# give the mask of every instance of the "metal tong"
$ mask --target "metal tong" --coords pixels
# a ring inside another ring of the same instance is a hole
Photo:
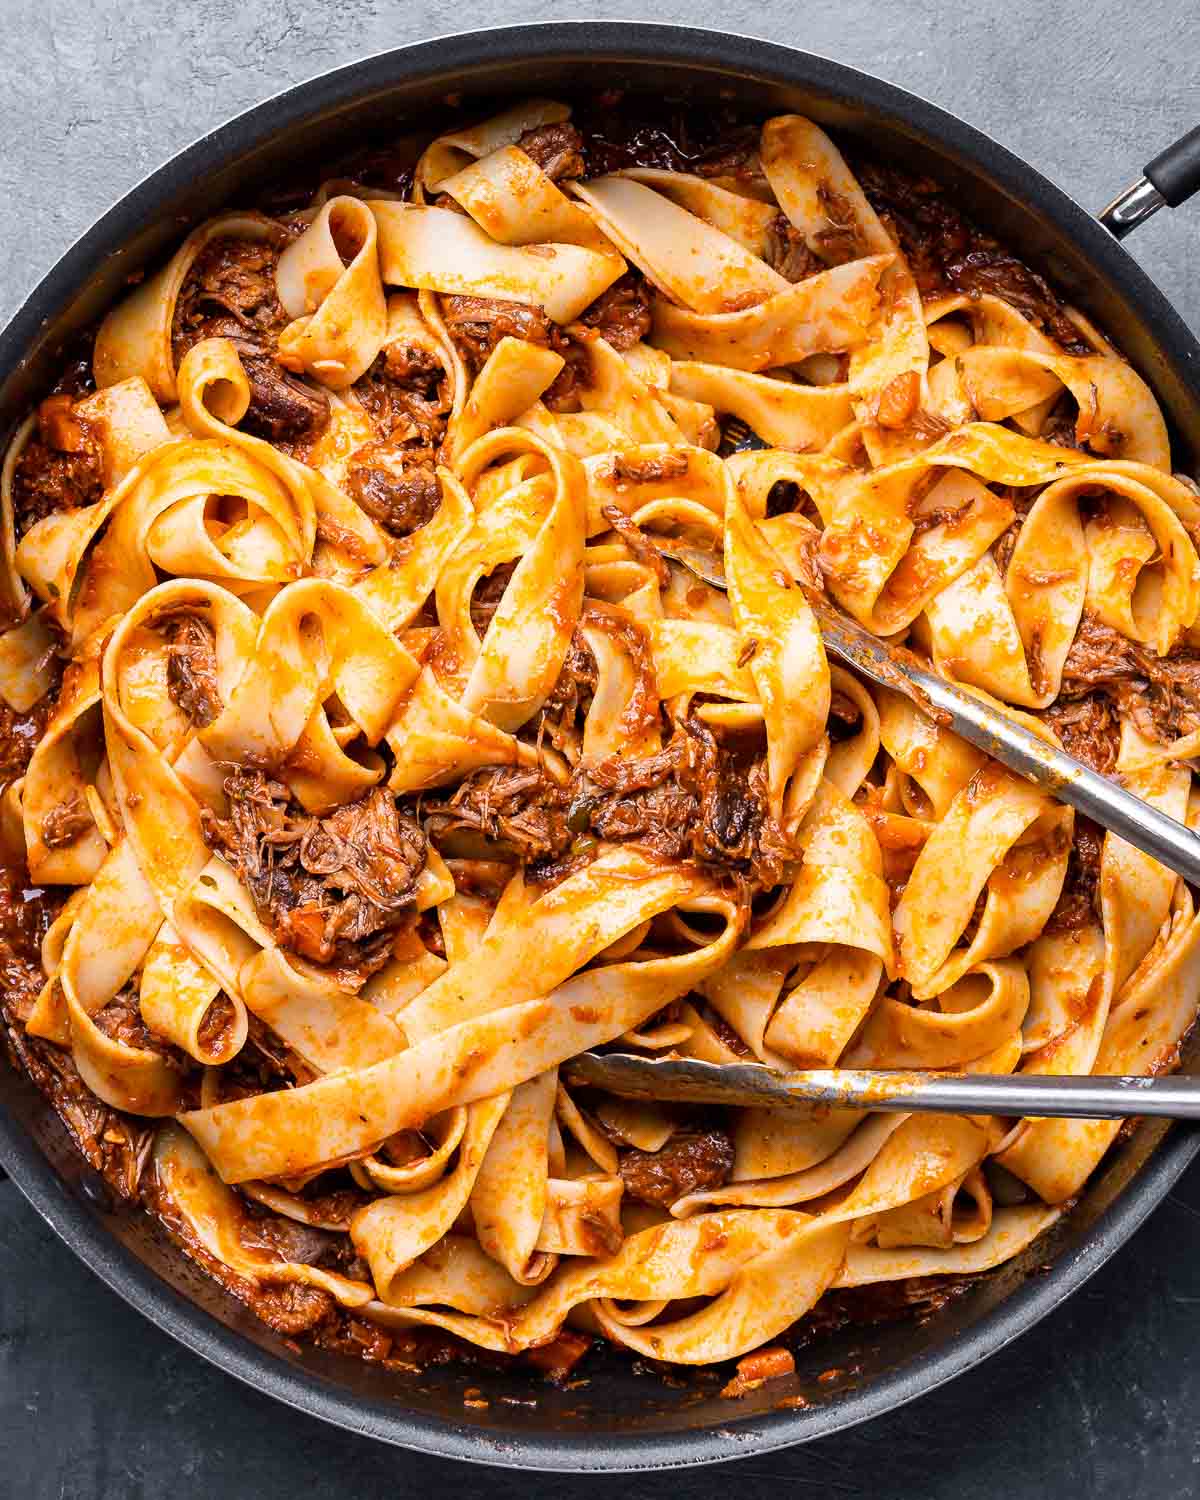
[[[722,1064],[679,1058],[654,1059],[630,1054],[583,1053],[563,1065],[566,1081],[627,1097],[659,1101],[777,1109],[810,1113],[831,1109],[983,1115],[1115,1119],[1138,1116],[1160,1116],[1178,1119],[1200,1119],[1200,1079],[1185,1076],[999,1075],[841,1069],[782,1072],[758,1063]]]

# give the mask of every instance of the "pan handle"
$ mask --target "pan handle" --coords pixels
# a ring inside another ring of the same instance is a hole
[[[1118,239],[1122,239],[1163,206],[1176,207],[1200,190],[1200,127],[1198,125],[1158,155],[1145,167],[1142,177],[1116,197],[1099,215],[1100,222]]]

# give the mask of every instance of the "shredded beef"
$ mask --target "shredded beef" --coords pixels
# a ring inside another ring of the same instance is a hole
[[[94,426],[73,412],[70,395],[60,394],[47,398],[38,408],[37,428],[20,455],[14,471],[12,489],[15,533],[19,540],[35,523],[54,513],[93,504],[103,492],[102,443]]]
[[[515,569],[515,562],[501,563],[478,582],[473,592],[470,604],[470,613],[473,625],[481,638],[486,633]]]
[[[1200,728],[1200,653],[1187,646],[1177,646],[1162,658],[1141,644],[1129,640],[1091,614],[1085,612],[1065,663],[1059,701],[1085,698],[1098,690],[1110,699],[1121,717],[1130,718],[1142,734],[1165,743]]]
[[[55,705],[55,694],[53,690],[24,714],[19,714],[0,698],[0,789],[23,774],[33,753],[43,736]]]
[[[93,1022],[102,1033],[115,1042],[131,1048],[154,1051],[170,1060],[175,1050],[170,1049],[150,1031],[141,1015],[138,994],[132,986],[126,986],[92,1017]]]
[[[42,841],[49,850],[68,846],[93,825],[93,818],[84,800],[77,790],[72,789],[66,798],[43,816],[41,827]]]
[[[763,260],[789,282],[798,282],[825,268],[825,263],[810,250],[803,234],[793,226],[784,214],[780,213],[769,227],[763,252]]]
[[[218,684],[214,631],[208,623],[194,614],[184,614],[162,622],[168,642],[167,659],[167,683],[169,696],[196,727],[202,728],[212,723],[221,713],[223,705]]]
[[[1054,728],[1067,752],[1103,774],[1111,774],[1115,769],[1120,736],[1120,726],[1113,703],[1103,692],[1095,691],[1075,699],[1060,699],[1044,710],[1042,717]]]
[[[319,819],[290,804],[288,788],[258,771],[237,769],[225,778],[224,788],[229,801],[228,819],[204,812],[204,833],[210,847],[229,861],[249,889],[261,919],[270,925],[281,944],[319,964],[336,966],[352,985],[385,963],[396,929],[411,916],[416,883],[424,865],[427,841],[417,825],[398,811],[394,798],[381,787]]]
[[[683,453],[671,453],[643,459],[634,459],[618,452],[612,460],[612,476],[614,480],[641,483],[659,482],[684,476],[688,473],[689,463],[687,455]]]
[[[595,661],[585,639],[577,629],[573,637],[554,687],[542,710],[544,724],[556,720],[570,720],[578,713],[585,713],[590,705],[597,682],[597,673]]]
[[[442,313],[448,331],[460,354],[473,373],[478,373],[499,342],[508,335],[560,353],[566,345],[566,337],[561,328],[550,320],[542,307],[502,300],[462,295],[446,295],[441,298]]]
[[[352,388],[381,437],[421,446],[428,450],[430,458],[444,439],[450,407],[449,388],[444,368],[431,352],[419,347],[396,343],[385,349]]]
[[[275,271],[283,239],[282,231],[279,241],[253,241],[221,236],[205,247],[191,269],[177,302],[172,333],[174,356],[178,363],[194,343],[206,338],[228,338],[234,343],[251,387],[250,406],[241,424],[246,430],[274,442],[293,442],[318,436],[330,418],[326,396],[292,377],[274,358],[275,338],[289,320],[275,292]]]
[[[586,171],[582,151],[582,137],[578,129],[568,121],[536,127],[524,132],[517,142],[517,146],[529,156],[551,180],[557,182],[582,177]]]
[[[1068,868],[1059,900],[1044,929],[1048,933],[1074,931],[1099,918],[1099,880],[1103,835],[1103,829],[1081,814],[1076,814],[1073,845],[1068,861]]]
[[[472,773],[452,793],[423,800],[427,834],[436,843],[455,831],[471,831],[506,848],[527,864],[561,857],[569,849],[573,836],[567,826],[569,793],[538,768],[528,767],[486,768]]]
[[[955,290],[974,296],[991,292],[1009,303],[1073,355],[1090,352],[1049,284],[966,218],[939,183],[856,157],[851,165],[870,204],[894,231],[924,297]]]
[[[666,588],[670,580],[669,568],[662,554],[642,529],[628,516],[616,506],[605,505],[601,512],[603,518],[622,539],[635,559],[653,571],[662,587]]]
[[[431,520],[439,507],[441,495],[431,450],[423,447],[408,448],[385,441],[368,445],[356,453],[346,475],[345,488],[361,508],[393,536],[406,536]]]
[[[633,268],[613,283],[563,332],[551,326],[550,346],[564,358],[564,366],[541,399],[551,411],[575,411],[579,405],[578,392],[591,382],[591,360],[589,344],[597,336],[603,337],[614,349],[623,352],[631,348],[648,334],[652,319],[648,285],[640,272]]]
[[[723,1129],[712,1128],[699,1132],[682,1132],[674,1136],[657,1152],[649,1152],[632,1149],[620,1153],[619,1170],[627,1195],[646,1203],[667,1208],[689,1193],[720,1187],[726,1182],[734,1164],[733,1141]]]
[[[198,1045],[210,1056],[218,1054],[227,1043],[235,1025],[236,1013],[233,1003],[222,990],[212,1001],[205,1012],[196,1033]]]
[[[579,323],[603,337],[616,350],[624,352],[646,337],[650,330],[652,315],[648,284],[640,271],[635,269],[626,272],[609,286],[580,316]]]
[[[791,852],[768,810],[765,767],[760,758],[749,762],[721,746],[710,729],[698,719],[687,719],[661,753],[641,758],[613,757],[588,768],[576,793],[588,806],[588,831],[602,839],[617,842],[634,842],[668,859],[695,859],[700,864],[738,872],[763,889],[777,885]]]
[[[28,1034],[23,1023],[42,982],[41,971],[31,958],[17,958],[9,944],[10,929],[6,921],[0,923],[7,937],[0,939],[0,976],[4,986],[0,1012],[4,1022],[3,1033],[11,1057],[49,1101],[75,1141],[88,1169],[97,1174],[100,1193],[112,1192],[127,1200],[138,1198],[155,1133],[145,1122],[105,1106],[82,1080],[70,1052]]]
[[[276,239],[254,240],[223,236],[210,240],[193,263],[176,304],[172,333],[177,361],[200,338],[211,336],[206,330],[215,317],[237,325],[254,341],[273,339],[290,320],[277,295],[275,273],[285,236],[282,229]]]

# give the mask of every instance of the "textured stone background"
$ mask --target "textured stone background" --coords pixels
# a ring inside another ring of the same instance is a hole
[[[899,1500],[992,1495],[1019,1500],[1070,1491],[1093,1500],[1193,1496],[1199,1483],[1200,1173],[1196,1172],[1088,1288],[1028,1336],[950,1387],[866,1428],[785,1454],[680,1476],[626,1476],[616,1482],[630,1499],[713,1494],[734,1483],[748,1500],[765,1500],[786,1484],[794,1493]],[[88,1275],[5,1183],[0,1192],[0,1493],[24,1500],[141,1500],[145,1497],[408,1496],[424,1492],[550,1497],[613,1494],[613,1482],[487,1472],[395,1452],[329,1430],[232,1383],[162,1336]],[[595,16],[596,4],[557,4],[538,13],[512,0],[469,11],[441,0],[414,5],[374,0],[176,0],[168,6],[117,0],[0,0],[4,39],[0,57],[0,200],[8,206],[0,247],[0,320],[6,318],[68,243],[147,170],[228,116],[281,88],[370,52],[472,25]],[[615,16],[713,25],[793,43],[859,66],[934,99],[992,134],[1097,209],[1161,147],[1200,119],[1200,9],[1194,0],[1056,0],[1017,0],[971,8],[944,0],[705,1],[696,5],[619,6]],[[1193,272],[1200,235],[1200,202],[1173,215],[1163,213],[1136,236],[1136,254],[1194,327],[1200,329],[1200,284]]]

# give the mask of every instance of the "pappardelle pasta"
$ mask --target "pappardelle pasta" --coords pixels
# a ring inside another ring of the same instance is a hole
[[[555,1348],[567,1365],[593,1336],[664,1362],[709,1365],[780,1340],[832,1290],[989,1270],[1024,1250],[1070,1203],[1116,1136],[1118,1123],[827,1112],[809,1119],[632,1102],[563,1086],[561,1065],[597,1046],[778,1065],[1145,1074],[1173,1066],[1200,996],[1200,918],[1184,882],[971,748],[904,700],[828,663],[808,600],[814,591],[1181,820],[1199,820],[1191,766],[1200,746],[1200,491],[1172,470],[1166,426],[1150,389],[1093,325],[924,183],[844,156],[814,122],[789,114],[686,151],[661,130],[582,132],[564,103],[534,98],[411,147],[412,171],[384,186],[370,160],[285,211],[226,213],[200,226],[106,316],[85,359],[14,435],[2,470],[3,582],[11,624],[0,640],[7,1037],[98,1169],[161,1216],[186,1251],[284,1333],[353,1329],[371,1351],[429,1328],[502,1355]]]

